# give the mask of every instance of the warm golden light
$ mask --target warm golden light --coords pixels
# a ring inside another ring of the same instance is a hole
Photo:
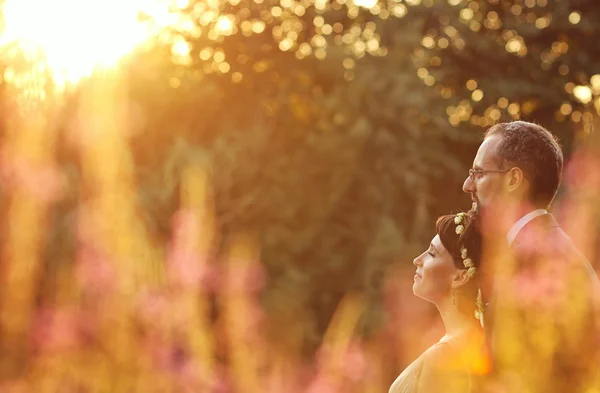
[[[581,15],[579,12],[575,11],[573,11],[569,16],[569,22],[572,24],[578,24],[581,20]]]
[[[597,75],[593,75],[590,79],[590,82],[592,89],[595,94],[599,94],[600,92],[600,74],[595,74]]]
[[[483,98],[484,94],[482,90],[478,89],[474,91],[473,92],[471,96],[471,97],[473,101],[478,102]]]
[[[215,27],[218,32],[225,35],[229,35],[233,32],[235,24],[234,25],[235,22],[233,17],[229,15],[221,15],[217,20]]]
[[[355,5],[369,9],[373,8],[377,3],[377,0],[353,0],[353,2]]]
[[[154,6],[151,13],[145,13],[152,16],[160,12],[168,14],[168,5],[157,7],[159,0],[130,0],[126,1],[114,0],[57,0],[53,1],[41,0],[5,0],[3,7],[5,27],[0,38],[0,46],[15,45],[25,53],[40,53],[52,71],[57,85],[61,86],[76,82],[83,77],[90,75],[96,69],[114,66],[124,55],[151,36],[149,26],[139,21],[138,17],[145,9]]]
[[[515,53],[519,51],[521,49],[522,45],[519,39],[515,38],[510,40],[509,40],[506,45],[506,49],[508,52]]]
[[[573,94],[577,100],[578,100],[584,104],[585,104],[589,103],[592,99],[592,91],[589,86],[577,85],[573,90]]]

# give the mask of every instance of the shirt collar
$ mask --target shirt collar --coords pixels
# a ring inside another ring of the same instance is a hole
[[[518,234],[523,227],[531,221],[537,217],[548,213],[545,209],[537,209],[525,215],[518,220],[510,229],[507,234],[506,238],[509,245],[511,245]]]

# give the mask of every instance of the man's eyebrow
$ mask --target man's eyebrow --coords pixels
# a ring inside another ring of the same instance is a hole
[[[483,169],[478,165],[474,165],[472,169],[479,170]]]

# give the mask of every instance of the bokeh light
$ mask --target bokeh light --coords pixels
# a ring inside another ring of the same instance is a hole
[[[592,99],[592,91],[590,87],[586,86],[579,85],[574,87],[573,92],[574,96],[581,102],[585,104],[589,103]]]

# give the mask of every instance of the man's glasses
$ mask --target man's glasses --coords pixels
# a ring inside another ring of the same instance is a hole
[[[469,176],[472,181],[476,181],[474,180],[479,179],[486,173],[502,173],[510,171],[510,169],[504,170],[493,170],[473,169],[469,169]]]

